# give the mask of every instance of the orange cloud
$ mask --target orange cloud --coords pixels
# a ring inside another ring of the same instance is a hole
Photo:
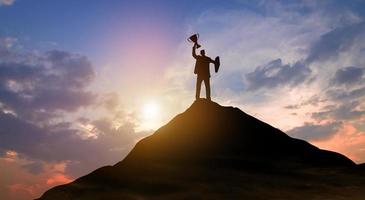
[[[365,147],[365,133],[358,131],[352,124],[346,123],[345,123],[341,129],[331,138],[329,140],[323,141],[316,141],[310,142],[313,144],[323,149],[325,149],[339,152],[345,155],[351,159],[356,162],[360,162],[365,160],[365,153],[364,155]]]
[[[68,183],[72,181],[72,179],[63,174],[56,174],[51,177],[47,179],[46,184],[49,185],[53,185],[51,186],[62,184]]]
[[[33,173],[23,166],[27,164],[34,162],[18,156],[18,153],[14,151],[7,151],[3,157],[0,157],[0,176],[1,174],[0,183],[0,199],[11,199],[15,200],[34,199],[39,197],[45,191],[57,185],[71,182],[73,179],[65,174],[65,169],[68,162],[54,163],[41,163],[44,165],[42,173]]]

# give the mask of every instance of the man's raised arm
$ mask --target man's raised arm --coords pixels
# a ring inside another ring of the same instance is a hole
[[[196,51],[196,44],[194,44],[192,50],[192,56],[196,59],[197,58]]]

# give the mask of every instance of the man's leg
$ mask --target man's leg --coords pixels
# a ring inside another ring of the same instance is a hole
[[[204,81],[206,90],[206,98],[209,100],[211,100],[210,92],[211,94],[210,87],[210,79],[211,78],[207,77],[203,79],[205,80]]]
[[[200,98],[201,84],[203,80],[202,78],[198,76],[197,78],[196,87],[196,99],[199,99]]]

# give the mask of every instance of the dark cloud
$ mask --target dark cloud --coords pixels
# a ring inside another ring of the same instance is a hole
[[[347,120],[358,119],[365,115],[365,111],[363,110],[357,109],[360,104],[360,103],[356,101],[345,103],[337,106],[333,106],[327,107],[327,109],[323,111],[319,112],[315,112],[310,116],[314,119],[319,120],[331,119],[336,120]]]
[[[318,95],[314,95],[312,96],[308,99],[298,104],[295,104],[284,106],[284,108],[289,109],[298,109],[302,107],[303,106],[309,105],[316,106],[321,102],[325,102],[326,101],[325,99],[321,99]]]
[[[326,95],[333,100],[338,101],[345,102],[358,99],[364,97],[365,95],[365,87],[359,87],[361,88],[351,89],[353,90],[343,89],[331,89],[327,91],[326,90]]]
[[[298,109],[302,106],[298,104],[293,104],[295,105],[290,105],[284,106],[284,108],[289,109]]]
[[[93,93],[86,91],[84,87],[88,86],[94,77],[94,73],[91,64],[86,57],[81,56],[62,51],[53,50],[48,52],[43,55],[33,56],[31,60],[25,60],[21,61],[15,60],[11,62],[0,62],[0,102],[3,109],[11,110],[21,117],[31,119],[39,114],[49,117],[56,111],[74,111],[81,107],[89,105],[93,103],[96,97]]]
[[[318,140],[324,140],[328,139],[335,134],[337,130],[341,127],[342,122],[332,122],[334,123],[330,123],[321,125],[317,125],[309,123],[307,123],[302,126],[294,128],[288,131],[287,133],[292,136],[306,140],[313,140],[311,141]]]
[[[322,108],[322,111],[316,112],[311,113],[311,117],[319,122],[325,120],[329,120],[333,121],[338,122],[348,121],[355,122],[361,119],[365,116],[365,110],[361,107],[361,103],[365,94],[365,87],[361,86],[362,84],[362,79],[364,72],[364,68],[350,66],[344,68],[338,69],[330,81],[328,89],[325,92],[326,99],[333,103]]]
[[[22,165],[22,167],[28,171],[29,172],[33,174],[39,174],[43,172],[44,172],[44,164],[41,162],[30,162],[32,163]]]
[[[361,80],[364,73],[364,68],[349,66],[351,67],[347,67],[337,70],[335,74],[330,83],[333,85],[341,85],[345,84],[348,85],[356,83],[360,81]]]
[[[253,72],[246,74],[246,79],[248,82],[248,90],[254,90],[262,88],[271,88],[276,87],[281,85],[285,85],[294,86],[299,84],[306,80],[311,74],[311,69],[305,65],[301,62],[297,62],[293,65],[287,64],[282,63],[281,59],[277,59],[272,61],[265,65],[257,67]]]
[[[316,61],[324,61],[338,56],[342,52],[347,51],[356,41],[359,37],[363,37],[365,33],[365,22],[361,22],[363,23],[358,23],[345,26],[337,28],[321,36],[321,38],[310,48],[308,56],[305,63],[310,63]]]

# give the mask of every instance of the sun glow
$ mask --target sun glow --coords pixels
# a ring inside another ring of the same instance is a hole
[[[157,129],[160,125],[161,127],[161,112],[160,107],[157,103],[150,101],[152,102],[145,103],[144,106],[143,105],[140,115],[141,113],[141,123],[139,127],[137,128],[140,130],[146,130]]]
[[[152,102],[148,102],[150,103],[145,104],[143,110],[143,115],[145,120],[152,120],[157,118],[159,114],[159,107],[156,103]]]

